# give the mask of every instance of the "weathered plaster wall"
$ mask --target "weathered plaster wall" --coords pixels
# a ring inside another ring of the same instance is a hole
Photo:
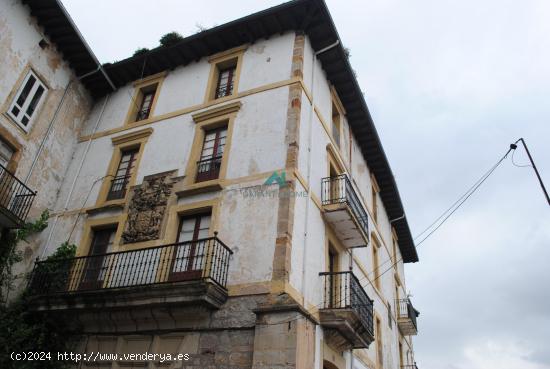
[[[71,79],[75,80],[75,75],[52,43],[43,50],[38,44],[41,39],[49,41],[30,14],[29,9],[16,0],[8,0],[0,3],[0,96],[0,133],[6,141],[21,147],[15,174],[20,180],[24,180],[30,172],[32,163],[38,152],[49,126],[60,103],[66,87]],[[46,209],[52,210],[56,201],[59,189],[63,181],[74,151],[82,123],[86,119],[91,103],[90,97],[78,81],[74,81],[70,86],[64,101],[54,122],[53,128],[44,144],[43,150],[27,183],[29,187],[37,192],[27,220],[32,220]],[[45,99],[33,116],[31,128],[27,133],[8,117],[6,113],[29,67],[42,79],[49,89]],[[44,232],[28,242],[20,245],[24,258],[23,262],[16,266],[15,271],[20,277],[31,268],[34,260],[38,253],[39,246],[48,235]]]
[[[328,164],[327,145],[332,144],[329,134],[320,121],[320,117],[324,120],[330,133],[332,100],[329,84],[318,60],[312,61],[313,51],[309,43],[306,39],[304,62],[304,84],[311,94],[317,113],[311,113],[310,101],[304,95],[302,99],[299,168],[300,172],[307,181],[314,195],[321,200],[321,178],[328,176]],[[318,273],[326,269],[326,257],[324,248],[326,243],[325,230],[327,226],[323,221],[319,207],[311,202],[309,208],[307,238],[304,246],[304,221],[306,210],[305,201],[296,201],[294,239],[290,280],[291,284],[304,295],[307,302],[319,307],[322,302],[322,285]],[[351,151],[350,148],[349,125],[344,117],[343,124],[342,146],[339,153],[364,205],[369,211],[369,227],[380,241],[381,246],[378,252],[381,273],[391,266],[392,240],[391,226],[380,197],[378,195],[378,221],[376,225],[372,219],[371,179],[368,164],[363,157],[354,137],[351,138]],[[393,316],[390,329],[387,306],[388,301],[392,306],[392,311],[395,311],[394,296],[395,280],[393,271],[384,273],[380,279],[381,291],[376,291],[366,277],[364,270],[372,281],[373,277],[372,241],[368,247],[354,250],[354,257],[361,263],[362,269],[355,262],[353,271],[360,280],[370,298],[374,299],[375,310],[382,323],[382,340],[384,347],[384,367],[395,367],[399,365],[398,342],[399,332]],[[374,342],[367,351],[363,349],[371,363],[376,362],[376,346]],[[349,269],[349,259],[344,255],[340,255],[341,270]],[[397,265],[397,273],[404,284],[403,262]],[[305,290],[302,274],[304,253],[306,258]],[[307,147],[311,140],[311,164],[308,168]],[[400,298],[405,297],[405,290],[403,286],[400,291]],[[404,341],[404,351],[408,347]],[[346,362],[351,359],[347,355]],[[356,357],[355,362],[360,362]]]

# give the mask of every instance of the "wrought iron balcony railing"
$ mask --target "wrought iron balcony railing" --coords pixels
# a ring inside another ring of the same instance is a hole
[[[137,112],[136,117],[136,122],[139,121],[149,118],[150,113],[151,109],[151,105],[147,107],[142,109]]]
[[[413,306],[409,298],[404,299],[400,299],[396,301],[397,311],[397,315],[398,323],[402,329],[406,330],[406,334],[416,334],[417,330],[417,317],[419,313]]]
[[[324,272],[319,274],[323,279],[324,296],[323,309],[349,309],[354,311],[362,325],[362,332],[356,332],[366,336],[363,341],[370,342],[374,336],[373,321],[373,300],[370,299],[357,278],[350,270],[343,272]]]
[[[0,165],[0,195],[1,225],[7,228],[14,228],[21,227],[24,223],[28,213],[36,195],[36,193],[30,189],[22,182],[4,167],[5,166]]]
[[[215,99],[231,95],[233,92],[233,81],[229,82],[231,83],[224,84],[217,87],[215,95]]]
[[[120,176],[112,178],[111,186],[107,195],[107,200],[112,200],[123,199],[126,195],[128,185],[132,175],[126,175],[124,176]]]
[[[327,177],[322,179],[322,205],[343,204],[347,204],[351,209],[365,234],[368,235],[368,218],[367,213],[352,185],[351,182],[346,174],[342,174],[334,177]]]
[[[216,236],[199,240],[172,244],[149,248],[54,260],[36,261],[30,282],[30,289],[33,295],[43,295],[118,288],[125,288],[174,282],[195,281],[210,281],[225,289],[226,286],[230,256],[233,252]]]
[[[196,182],[200,182],[215,179],[217,179],[219,176],[222,160],[222,156],[217,156],[215,157],[201,160],[197,162],[197,171]]]

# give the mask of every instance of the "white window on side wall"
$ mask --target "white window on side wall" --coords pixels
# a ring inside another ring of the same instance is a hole
[[[46,97],[47,89],[44,83],[40,80],[36,74],[31,71],[29,71],[22,83],[13,100],[8,111],[9,116],[17,122],[25,131],[29,131],[37,112]]]

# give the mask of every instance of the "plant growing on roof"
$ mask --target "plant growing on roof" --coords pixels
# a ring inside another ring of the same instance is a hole
[[[166,47],[171,46],[177,43],[182,40],[183,40],[183,36],[177,32],[173,31],[175,32],[170,32],[162,36],[159,41],[161,45]]]

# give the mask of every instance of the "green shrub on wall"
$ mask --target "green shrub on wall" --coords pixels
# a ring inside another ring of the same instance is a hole
[[[21,295],[9,304],[5,303],[0,304],[0,368],[5,369],[19,368],[26,369],[63,369],[73,367],[74,363],[67,361],[57,361],[57,353],[70,352],[74,350],[79,338],[79,328],[75,321],[66,317],[33,310],[30,290],[24,290]],[[9,233],[9,238],[3,242],[10,246],[10,253],[3,253],[2,266],[2,274],[3,282],[12,281],[11,266],[22,258],[16,249],[18,242],[45,229],[47,225],[48,213],[44,212],[36,222],[27,224],[24,228],[18,231]],[[53,263],[45,263],[47,269],[52,265],[59,265],[59,261],[67,259],[75,256],[76,246],[65,242],[50,256],[45,260]],[[31,352],[43,352],[42,360],[26,360],[16,361],[12,359],[15,354],[27,354]],[[54,279],[48,283],[58,284],[63,283],[61,279],[65,280],[71,268],[67,267],[66,272],[57,270],[54,274],[60,276],[60,280]]]

